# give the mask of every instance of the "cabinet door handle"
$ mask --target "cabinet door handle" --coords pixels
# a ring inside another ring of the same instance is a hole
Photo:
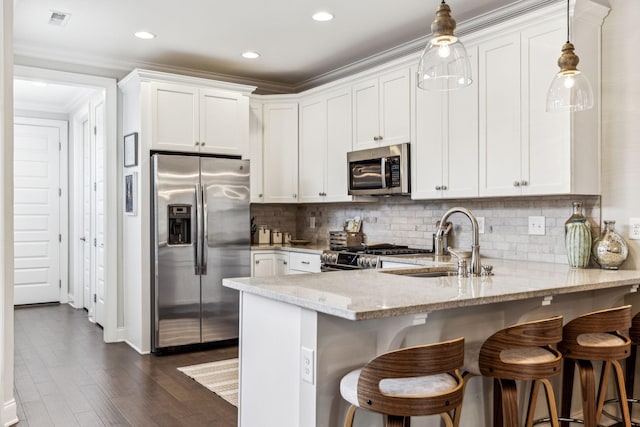
[[[283,264],[286,265],[288,264],[287,261],[283,261]]]
[[[259,260],[255,260],[255,264],[259,264],[261,262]]]
[[[200,142],[196,141],[195,144],[195,146],[199,146],[200,144]]]
[[[383,136],[378,136],[378,139],[381,140],[383,139]]]
[[[514,187],[518,187],[522,184],[518,181],[514,181],[513,185]]]
[[[445,185],[443,185],[442,188],[442,190],[446,190],[449,188]]]
[[[521,186],[527,186],[528,184],[529,183],[525,180],[522,180],[521,182]]]
[[[442,190],[442,186],[439,185],[435,187],[435,190],[439,191]]]
[[[205,142],[204,141],[200,143],[201,146],[205,146]]]
[[[373,137],[374,141],[378,141],[379,139],[379,137],[377,136],[375,136]]]
[[[297,194],[293,194],[292,196],[293,198],[297,198]]]
[[[263,197],[263,194],[259,194],[258,197],[261,198]]]
[[[309,265],[311,263],[308,261],[301,261],[302,265],[303,264]]]

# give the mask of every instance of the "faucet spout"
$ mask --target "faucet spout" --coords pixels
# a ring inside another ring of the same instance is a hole
[[[461,207],[454,207],[445,212],[440,220],[440,224],[445,224],[450,216],[455,213],[461,213],[468,217],[471,223],[472,229],[472,248],[471,246],[472,253],[470,271],[472,275],[477,276],[481,275],[481,263],[479,249],[480,249],[479,240],[479,233],[477,220],[473,214],[468,209]],[[435,240],[441,242],[444,231],[443,227],[439,227],[436,233]]]

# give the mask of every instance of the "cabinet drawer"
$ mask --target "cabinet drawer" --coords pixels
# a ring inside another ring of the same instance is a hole
[[[289,257],[289,266],[290,270],[296,270],[300,271],[313,273],[320,272],[320,254],[310,253],[290,252]]]

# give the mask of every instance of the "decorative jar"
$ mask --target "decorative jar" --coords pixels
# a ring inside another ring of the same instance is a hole
[[[608,221],[604,220],[604,230],[600,238],[596,239],[593,244],[592,252],[594,260],[603,269],[617,270],[620,266],[628,257],[628,246],[626,242],[615,230],[615,221]]]
[[[591,245],[592,241],[590,225],[585,217],[582,213],[582,202],[573,202],[573,212],[571,216],[565,223],[565,243],[568,259],[569,267],[584,268],[588,267],[591,253]]]

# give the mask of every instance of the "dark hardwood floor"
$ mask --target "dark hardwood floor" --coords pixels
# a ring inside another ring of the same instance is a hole
[[[19,427],[80,426],[210,426],[230,427],[237,425],[237,409],[213,393],[178,371],[177,367],[237,357],[237,346],[165,356],[141,355],[124,343],[104,344],[101,328],[87,320],[85,310],[76,310],[67,305],[49,305],[15,309],[15,392],[18,409]]]

